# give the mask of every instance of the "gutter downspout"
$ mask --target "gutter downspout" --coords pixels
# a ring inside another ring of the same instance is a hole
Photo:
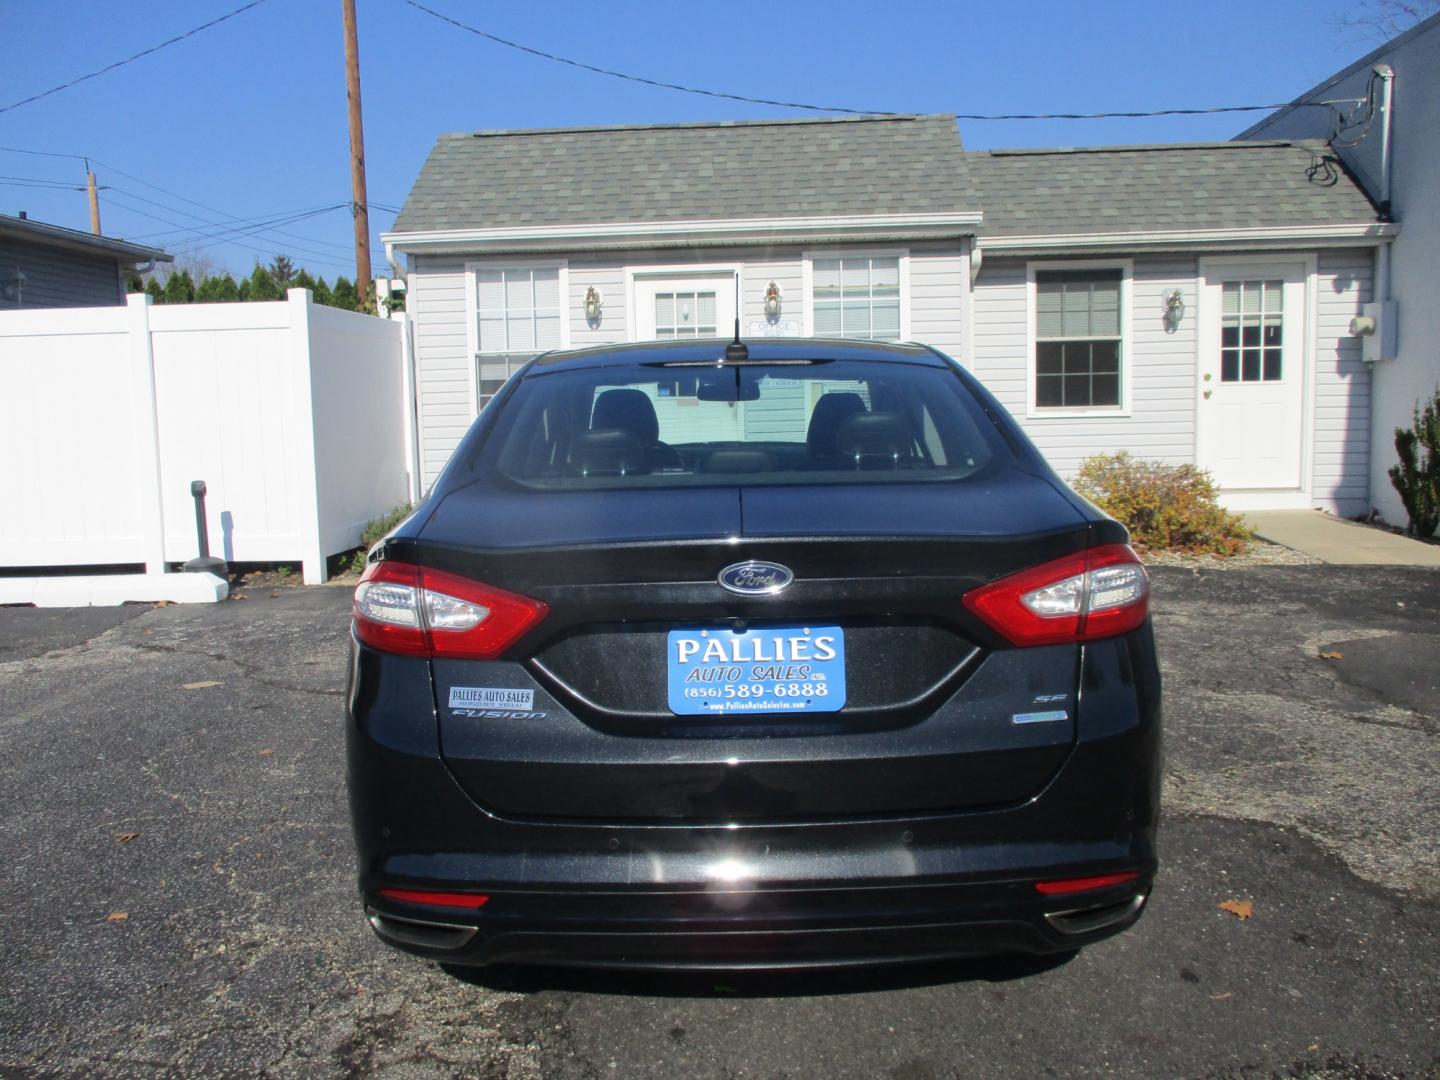
[[[1373,70],[1381,82],[1380,94],[1382,115],[1379,207],[1383,221],[1391,222],[1392,162],[1391,140],[1392,130],[1392,110],[1394,74],[1393,68],[1385,64],[1377,64]],[[1390,300],[1390,280],[1391,244],[1383,243],[1377,248],[1376,261],[1375,300],[1382,303]]]

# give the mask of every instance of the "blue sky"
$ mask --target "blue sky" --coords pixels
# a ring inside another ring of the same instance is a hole
[[[427,5],[495,34],[587,62],[669,81],[763,97],[895,112],[1083,112],[1285,102],[1375,46],[1360,33],[1335,29],[1334,16],[1355,6],[1333,0],[1192,3],[926,3],[847,0],[697,4],[610,2],[498,4],[461,0],[425,0]],[[350,200],[340,0],[268,0],[259,7],[145,58],[45,99],[0,114],[0,147],[98,158],[104,232],[204,257],[237,275],[281,252],[327,278],[353,274],[352,227],[347,209],[331,209],[273,232],[215,240],[237,218],[265,221]],[[486,42],[394,0],[358,0],[370,201],[398,208],[439,131],[760,118],[804,114],[646,87],[582,72]],[[0,108],[106,65],[239,7],[242,0],[149,0],[141,5],[84,0],[0,3]],[[1105,121],[961,122],[967,147],[1116,144],[1229,138],[1260,114]],[[0,150],[0,211],[88,230],[85,193],[36,183],[84,184],[82,161]],[[388,229],[394,215],[374,210],[372,232]]]

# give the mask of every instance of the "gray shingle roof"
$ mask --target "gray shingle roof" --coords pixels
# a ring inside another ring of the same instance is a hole
[[[976,209],[976,197],[965,182],[966,162],[953,115],[934,115],[480,132],[439,136],[393,228],[397,232],[482,228],[897,213],[954,212]]]
[[[1376,211],[1356,181],[1331,157],[1329,147],[1322,141],[1238,142],[1068,149],[1004,150],[966,153],[970,191],[979,196],[984,218],[980,236],[1050,235],[1369,223],[1377,220]]]

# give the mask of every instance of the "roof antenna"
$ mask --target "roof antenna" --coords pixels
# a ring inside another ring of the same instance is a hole
[[[748,360],[749,354],[747,346],[741,341],[740,324],[740,293],[739,276],[737,273],[735,283],[736,302],[735,333],[734,340],[726,346],[724,354],[724,362],[731,363],[740,363]]]

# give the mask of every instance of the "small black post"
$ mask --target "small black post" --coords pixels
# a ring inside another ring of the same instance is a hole
[[[205,506],[206,484],[202,479],[191,482],[191,493],[195,501],[196,522],[199,554],[197,558],[187,561],[183,567],[186,572],[207,572],[219,575],[228,574],[228,565],[224,559],[213,557],[209,554],[208,533]]]

